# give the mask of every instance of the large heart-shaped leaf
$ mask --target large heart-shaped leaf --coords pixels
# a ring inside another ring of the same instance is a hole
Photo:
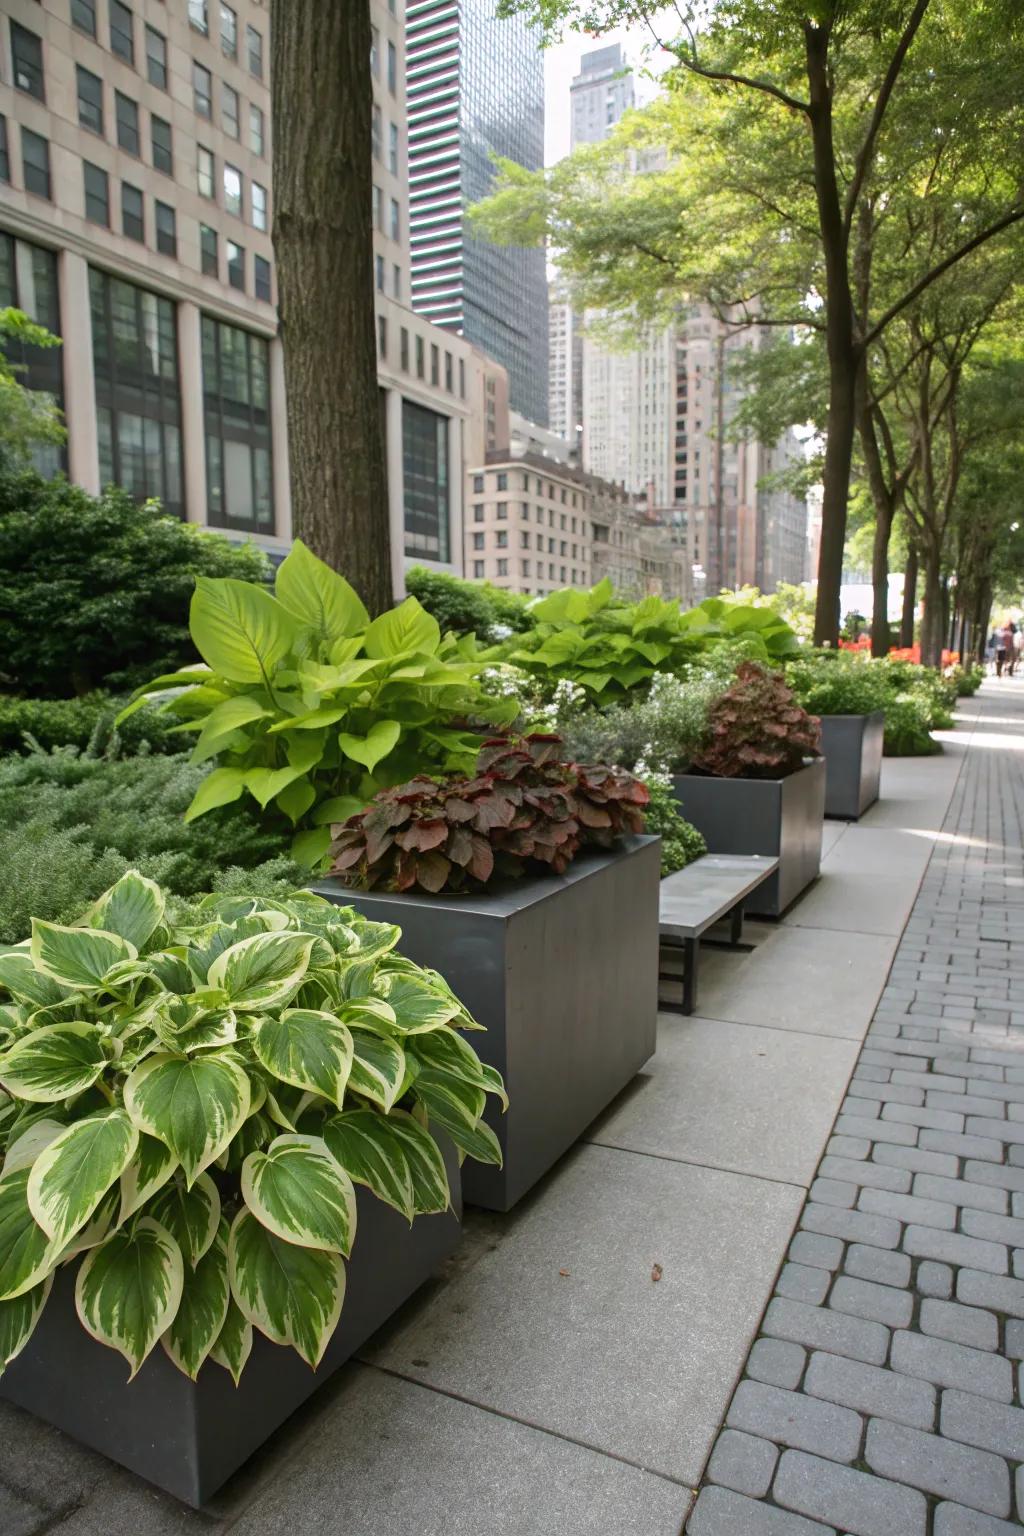
[[[461,1005],[454,997],[434,989],[426,982],[417,977],[399,972],[387,972],[375,978],[373,991],[390,1005],[395,1015],[395,1029],[402,1034],[411,1034],[440,1028],[461,1013]]]
[[[431,614],[427,613],[416,599],[410,596],[397,606],[376,618],[368,627],[364,639],[364,648],[368,657],[387,659],[408,652],[436,653],[441,636],[439,623]]]
[[[117,1223],[122,1224],[148,1201],[168,1181],[178,1164],[175,1155],[165,1143],[153,1136],[140,1134],[137,1148],[131,1161],[122,1173],[120,1179],[121,1201]]]
[[[100,991],[106,971],[119,962],[137,957],[137,949],[118,934],[93,928],[67,927],[34,918],[32,922],[31,955],[36,968],[63,986],[81,990]]]
[[[255,584],[229,578],[212,578],[199,576],[190,606],[190,632],[197,649],[214,671],[234,683],[267,683],[277,665],[295,645],[300,626],[284,606],[263,589]]]
[[[21,1037],[0,1059],[0,1083],[15,1097],[33,1102],[55,1103],[81,1092],[98,1080],[107,1064],[106,1035],[96,1026],[80,1021],[44,1026]]]
[[[7,988],[17,1001],[23,1002],[33,1009],[47,1007],[60,1002],[67,993],[50,976],[37,969],[27,946],[0,952],[0,987]]]
[[[148,1213],[170,1232],[180,1249],[187,1265],[194,1270],[215,1240],[221,1216],[221,1200],[216,1186],[208,1174],[202,1172],[191,1187],[177,1180],[162,1189],[150,1205]]]
[[[332,1014],[310,1009],[286,1009],[280,1015],[263,1018],[253,1029],[251,1037],[254,1052],[268,1071],[285,1082],[321,1095],[340,1109],[353,1060],[353,1039],[348,1027]]]
[[[232,1294],[243,1315],[273,1342],[294,1347],[303,1359],[315,1370],[338,1322],[344,1298],[345,1278],[343,1261],[337,1252],[303,1247],[283,1240],[263,1225],[248,1209],[242,1208],[233,1224],[229,1242],[229,1276]]]
[[[250,1095],[249,1079],[241,1064],[225,1055],[182,1058],[161,1052],[145,1059],[129,1074],[124,1087],[125,1106],[138,1129],[162,1140],[178,1158],[189,1184],[224,1151],[248,1114]]]
[[[380,761],[390,753],[401,736],[401,724],[393,720],[380,720],[375,723],[363,738],[343,731],[338,738],[342,750],[347,757],[359,763],[372,773]]]
[[[337,1163],[322,1138],[302,1135],[278,1136],[266,1152],[256,1151],[246,1158],[241,1174],[242,1195],[247,1206],[263,1225],[289,1243],[350,1255],[356,1224],[355,1192],[347,1172]]]
[[[312,628],[319,643],[328,644],[351,635],[368,625],[369,615],[357,594],[347,581],[314,555],[300,539],[295,539],[290,552],[278,569],[275,584],[276,597],[303,625]]]
[[[412,1181],[414,1210],[419,1215],[446,1211],[450,1203],[450,1191],[444,1161],[436,1141],[411,1115],[395,1108],[387,1117],[388,1130],[398,1141],[407,1160]]]
[[[105,930],[127,940],[137,952],[145,945],[163,919],[165,907],[164,897],[158,885],[135,870],[130,870],[87,911],[82,920],[92,928]]]
[[[323,1136],[332,1154],[353,1180],[366,1186],[379,1198],[397,1209],[411,1221],[415,1210],[412,1178],[401,1140],[391,1133],[387,1116],[368,1110],[351,1110],[324,1123]]]
[[[181,1253],[170,1234],[153,1219],[142,1216],[128,1227],[117,1230],[88,1253],[78,1272],[75,1289],[77,1314],[86,1330],[100,1342],[118,1350],[129,1361],[133,1378],[161,1335],[172,1323],[182,1296],[184,1269]]]
[[[229,1372],[236,1386],[252,1349],[253,1333],[252,1325],[231,1296],[222,1328],[210,1352],[210,1358]]]
[[[227,739],[243,727],[271,715],[271,710],[256,698],[246,693],[225,699],[214,707],[205,718],[191,755],[192,762],[198,764],[204,762],[228,744]]]
[[[41,1316],[52,1286],[52,1276],[47,1276],[45,1280],[13,1299],[0,1301],[0,1377],[6,1367],[22,1351],[29,1340]]]
[[[350,1088],[377,1103],[386,1111],[390,1110],[397,1098],[406,1074],[406,1054],[398,1041],[368,1029],[352,1027],[354,1054],[349,1080]]]
[[[76,1122],[65,1130],[38,1156],[32,1167],[27,1188],[28,1204],[36,1221],[56,1244],[63,1248],[87,1221],[130,1162],[138,1144],[139,1132],[124,1109],[112,1108]]]
[[[181,1300],[174,1318],[162,1340],[163,1346],[171,1360],[194,1381],[203,1363],[219,1339],[227,1317],[230,1301],[227,1261],[227,1226],[226,1222],[194,1269],[185,1273]]]
[[[24,1294],[44,1278],[56,1262],[59,1251],[35,1221],[28,1204],[27,1193],[29,1169],[23,1168],[0,1180],[0,1300],[7,1300]]]
[[[184,821],[188,822],[207,812],[238,800],[246,787],[246,769],[232,766],[223,766],[215,769],[201,782],[184,816]]]
[[[277,1006],[287,1001],[299,986],[306,971],[314,941],[309,935],[287,932],[258,934],[229,947],[212,962],[207,975],[208,987],[224,991],[235,1010],[255,1010]]]

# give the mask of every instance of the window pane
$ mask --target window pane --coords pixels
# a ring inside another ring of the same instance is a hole
[[[266,189],[259,184],[254,182],[251,188],[252,214],[252,221],[255,228],[262,231],[266,231],[268,226],[267,197]]]
[[[102,136],[104,131],[103,114],[103,84],[100,78],[80,66],[76,66],[76,74],[78,113],[79,124]]]
[[[375,104],[372,110],[372,153],[374,158],[380,160],[382,156],[382,135],[383,119],[380,107]]]
[[[199,146],[197,152],[198,191],[201,195],[212,199],[214,195],[214,178],[215,172],[214,157],[209,150]]]
[[[12,20],[10,24],[11,54],[14,84],[19,89],[43,101],[45,96],[42,43],[40,37]]]
[[[225,163],[223,170],[223,181],[224,203],[225,210],[234,215],[241,217],[242,213],[242,177],[240,171],[235,167]]]
[[[112,51],[129,62],[134,63],[133,15],[130,9],[119,0],[110,0],[110,39]]]
[[[244,248],[232,241],[227,241],[228,282],[234,288],[244,291],[245,287],[245,253]]]
[[[11,182],[9,147],[6,118],[0,115],[0,181]]]
[[[115,99],[117,130],[118,146],[137,157],[140,153],[139,116],[137,103],[119,92],[115,92]]]
[[[96,11],[95,0],[71,0],[71,18],[73,26],[95,38],[97,34]]]
[[[246,29],[248,64],[250,73],[258,78],[263,78],[263,44],[262,35],[250,24]]]
[[[238,139],[240,130],[239,117],[239,98],[237,92],[225,82],[222,82],[222,126],[224,130],[230,137]]]
[[[193,61],[193,79],[194,111],[201,117],[208,119],[212,117],[212,78],[208,69]]]
[[[147,66],[147,75],[151,84],[164,89],[167,87],[167,62],[166,41],[163,35],[147,24],[145,31]]]
[[[142,191],[127,183],[122,183],[122,230],[127,237],[143,243],[145,239],[144,218],[144,203]]]
[[[201,223],[200,227],[201,267],[204,275],[219,276],[218,244],[218,236],[216,230]]]
[[[169,175],[173,174],[172,132],[170,123],[153,115],[151,121],[152,149],[153,164],[156,169]]]
[[[389,167],[392,173],[396,175],[399,173],[399,131],[396,123],[390,123],[389,128]]]
[[[109,227],[109,181],[106,171],[88,162],[83,162],[85,217],[92,222]]]
[[[405,553],[423,558],[444,561],[449,558],[449,513],[447,433],[447,418],[405,399],[402,410],[404,490]]]
[[[271,263],[264,258],[257,255],[254,259],[254,282],[255,296],[263,301],[272,302],[272,290]]]
[[[397,55],[395,45],[389,41],[387,45],[387,83],[390,91],[395,94],[397,87]]]
[[[228,5],[220,3],[220,23],[221,45],[222,51],[227,57],[236,58],[238,47],[238,29],[236,12]]]
[[[219,526],[273,532],[274,526],[269,405],[267,394],[268,344],[260,338],[204,315],[202,321],[204,398],[207,450],[208,505],[210,521]]]
[[[208,35],[209,31],[208,9],[207,0],[188,0],[188,7],[189,21],[193,27],[204,35]]]
[[[155,204],[156,220],[156,239],[157,249],[162,253],[172,256],[177,256],[176,221],[175,209],[157,200]]]
[[[250,105],[249,114],[249,128],[250,148],[253,153],[262,156],[264,152],[264,123],[262,110],[254,105]]]

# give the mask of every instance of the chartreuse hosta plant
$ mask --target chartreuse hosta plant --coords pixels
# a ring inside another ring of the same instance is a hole
[[[445,1165],[429,1126],[443,1127],[463,1155],[500,1163],[498,1140],[481,1118],[488,1093],[506,1102],[500,1076],[482,1063],[459,1031],[478,1028],[441,977],[396,953],[400,931],[303,892],[281,902],[209,897],[175,921],[158,886],[131,871],[70,928],[35,920],[31,940],[0,954],[0,1370],[23,1348],[40,1316],[56,1269],[75,1263],[77,1314],[91,1335],[125,1355],[133,1375],[158,1343],[190,1378],[210,1358],[239,1380],[256,1328],[316,1366],[338,1321],[356,1228],[355,1184],[362,1184],[406,1217],[446,1210],[450,1201]]]
[[[277,573],[274,593],[240,580],[199,577],[191,605],[189,631],[206,666],[158,678],[145,687],[120,718],[144,704],[149,693],[175,690],[165,708],[181,718],[180,731],[195,734],[193,762],[216,760],[217,766],[203,781],[187,813],[188,820],[248,794],[265,810],[285,816],[296,830],[293,851],[298,860],[313,865],[327,852],[331,827],[364,807],[376,792],[423,772],[471,771],[481,738],[467,727],[473,722],[506,725],[515,715],[515,702],[483,692],[473,636],[442,635],[437,621],[412,597],[372,621],[354,589],[297,540]]]

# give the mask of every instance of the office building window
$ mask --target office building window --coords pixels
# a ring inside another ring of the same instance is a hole
[[[220,33],[222,53],[227,57],[236,59],[238,52],[238,24],[236,12],[228,5],[220,3]]]
[[[408,372],[409,368],[409,331],[403,326],[400,332],[400,366],[403,371]]]
[[[402,280],[401,267],[396,262],[393,266],[393,296],[397,299],[401,299],[402,289]]]
[[[80,66],[76,66],[76,74],[78,117],[80,125],[97,134],[102,136],[104,132],[103,83],[99,77]]]
[[[498,548],[508,548],[508,534],[507,530],[498,530],[496,533],[496,543]]]
[[[484,477],[482,474],[475,474],[473,478],[473,490],[475,494],[482,494],[485,488]]]
[[[496,509],[496,515],[499,520],[507,520],[508,516],[508,502],[498,502]]]
[[[372,221],[374,228],[382,228],[382,204],[383,196],[380,188],[375,183],[372,187]]]
[[[268,206],[266,189],[258,183],[253,182],[251,188],[252,223],[255,228],[265,232],[268,228]]]
[[[45,93],[42,42],[38,35],[11,20],[10,25],[11,59],[14,84],[19,89],[35,97],[41,101],[45,101]]]
[[[525,549],[529,549],[531,546],[531,536],[528,530],[521,530],[520,539],[520,546]]]
[[[145,242],[144,209],[144,202],[142,190],[127,183],[121,183],[122,230],[125,236],[141,243]]]
[[[451,353],[446,351],[444,355],[444,386],[447,392],[451,393],[453,390],[453,358]]]
[[[197,181],[199,194],[212,200],[215,195],[215,163],[213,154],[205,147],[197,146]]]
[[[208,0],[188,0],[188,13],[191,26],[205,36],[209,36]]]
[[[425,376],[425,346],[423,336],[417,335],[415,339],[416,365],[416,376],[422,380]]]
[[[225,82],[222,82],[221,89],[222,98],[221,107],[222,128],[226,134],[235,139],[240,138],[239,97],[237,92]]]
[[[475,504],[473,510],[473,521],[477,523],[482,523],[485,519],[485,511],[482,504]]]
[[[432,385],[437,386],[440,380],[440,354],[438,346],[432,342],[430,352],[430,381]]]
[[[177,256],[176,217],[174,208],[160,201],[155,201],[156,227],[156,243],[158,251],[173,257]]]
[[[521,565],[521,573],[523,577],[530,577],[530,561],[527,559],[522,559],[520,563]]]
[[[497,576],[502,577],[508,575],[508,558],[499,558],[497,561]]]
[[[58,299],[56,254],[0,233],[0,309],[10,307],[22,310],[31,319],[56,336],[61,330]],[[63,373],[61,349],[30,346],[8,338],[5,347],[8,359],[18,370],[18,382],[25,388],[51,396],[60,408],[63,404]],[[44,444],[31,449],[31,461],[40,474],[51,477],[66,467],[66,452],[60,445]]]
[[[498,472],[496,479],[496,483],[498,491],[507,491],[508,487],[508,477],[507,472]]]
[[[73,27],[96,39],[97,29],[96,6],[95,0],[71,0],[71,19]]]
[[[460,358],[458,362],[459,384],[459,394],[460,398],[465,399],[466,392],[465,377],[465,364],[464,359]]]
[[[485,572],[485,562],[482,560],[474,560],[473,565],[473,574],[475,579],[483,579]]]
[[[383,292],[385,284],[385,262],[383,257],[379,254],[374,257],[375,275],[375,285],[378,291]]]
[[[226,212],[242,217],[243,186],[241,172],[235,167],[225,163],[223,170],[223,183],[224,205]]]
[[[212,79],[210,71],[193,60],[193,88],[194,110],[197,115],[205,119],[212,119]]]
[[[151,115],[151,137],[152,159],[154,168],[168,175],[173,175],[173,159],[172,132],[170,122]]]
[[[378,345],[379,357],[386,358],[387,352],[387,322],[386,317],[382,315],[378,315],[377,319],[378,341]]]
[[[254,290],[256,298],[268,303],[272,302],[272,275],[271,262],[257,254],[254,258]]]
[[[202,327],[204,409],[207,455],[207,488],[209,520],[213,526],[268,533],[274,533],[272,489],[268,342],[242,330],[204,315]]]
[[[218,235],[216,230],[204,224],[200,224],[200,237],[201,269],[203,274],[215,277],[219,277]]]
[[[399,129],[395,123],[389,123],[389,168],[393,175],[399,175]]]
[[[449,560],[449,504],[448,427],[447,418],[405,399],[402,408],[404,490],[404,553],[422,558],[444,561]]]
[[[485,546],[485,534],[482,532],[476,532],[472,535],[473,547],[474,550],[483,550]]]
[[[51,185],[49,143],[46,139],[22,126],[21,139],[24,185],[26,190],[47,199],[51,199]]]
[[[162,89],[167,89],[167,46],[165,36],[147,24],[145,28],[145,39],[147,66],[147,77],[150,83]]]
[[[110,45],[113,52],[134,66],[134,21],[132,11],[119,0],[110,0]]]
[[[119,92],[115,92],[115,108],[117,139],[119,147],[137,158],[141,152],[139,125],[139,110],[136,102]]]
[[[250,105],[249,114],[249,147],[253,153],[262,157],[265,151],[264,126],[264,118],[262,110],[254,105]]]
[[[249,24],[246,29],[246,47],[249,72],[257,78],[263,79],[263,41],[261,33]]]
[[[389,40],[387,46],[387,83],[389,91],[394,95],[397,90],[397,54],[395,45]]]
[[[84,191],[85,217],[90,221],[109,228],[109,179],[106,171],[88,162],[83,161]]]
[[[379,79],[380,61],[380,38],[379,29],[375,26],[371,26],[370,68],[373,76]]]
[[[0,180],[7,182],[11,181],[9,147],[6,118],[0,115]]]
[[[372,126],[371,133],[373,158],[378,160],[382,159],[382,139],[383,119],[380,107],[375,104],[372,110]]]
[[[399,241],[401,232],[400,206],[397,200],[393,196],[390,200],[390,232],[392,240]]]
[[[118,484],[139,501],[152,497],[160,498],[166,510],[180,516],[183,512],[181,460],[180,397],[174,305],[168,300],[92,268],[89,274],[101,482]]]
[[[245,291],[245,249],[238,244],[229,240],[226,245],[228,280],[229,285],[241,291]]]

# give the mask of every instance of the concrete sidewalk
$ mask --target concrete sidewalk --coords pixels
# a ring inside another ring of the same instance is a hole
[[[952,817],[970,793],[972,822],[990,835],[998,813],[1019,866],[1019,823],[1005,783],[1021,794],[1018,747],[1024,740],[1024,689],[991,683],[939,758],[885,762],[882,801],[856,826],[828,824],[822,879],[781,924],[750,924],[751,953],[707,952],[699,1018],[662,1015],[658,1055],[539,1189],[508,1217],[471,1213],[463,1246],[444,1276],[428,1288],[229,1485],[213,1510],[196,1515],[14,1410],[0,1404],[0,1530],[7,1536],[236,1532],[243,1536],[330,1533],[381,1536],[680,1536],[738,1382],[809,1195],[826,1212],[822,1254],[845,1253],[827,1223],[856,1216],[857,1191],[845,1163],[813,1183],[926,870],[928,883],[913,920],[956,924],[961,904],[976,931],[1007,923],[1004,888],[965,859],[957,832],[941,832],[964,763]],[[810,1536],[837,1525],[807,1519],[769,1487],[785,1471],[784,1491],[805,1475],[788,1457],[829,1457],[827,1445],[749,1426],[721,1438],[691,1528],[696,1536]],[[911,1031],[898,1050],[916,1057],[921,1027],[937,1033],[938,1000],[949,970],[926,958],[917,932],[904,945],[874,1028],[890,1037]],[[865,1093],[860,1076],[829,1157],[867,1160],[864,1103],[876,1120],[906,1097]],[[819,1309],[822,1269],[795,1258],[775,1292],[785,1305]],[[899,1145],[944,1132],[926,1118],[895,1121]],[[776,1330],[756,1344],[755,1360],[799,1349]],[[934,1536],[989,1536],[987,1525],[935,1526]],[[759,1459],[760,1479],[727,1469],[745,1454]],[[982,987],[961,1005],[965,1030],[982,1002]],[[917,1528],[887,1521],[883,1536],[916,1536]],[[842,1531],[876,1536],[855,1512]],[[812,1389],[789,1393],[805,1413]],[[848,1311],[850,1324],[880,1328]],[[970,718],[990,722],[972,736]]]

